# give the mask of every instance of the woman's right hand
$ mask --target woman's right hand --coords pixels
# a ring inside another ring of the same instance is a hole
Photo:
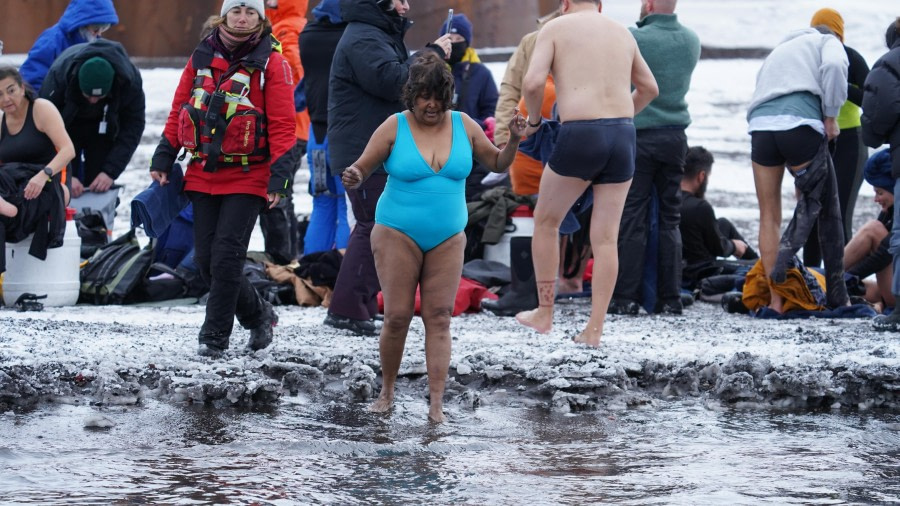
[[[160,171],[152,171],[150,172],[152,180],[158,182],[160,186],[164,186],[168,184],[168,174],[164,172]]]
[[[347,189],[357,189],[363,181],[363,177],[361,171],[353,165],[351,165],[342,172],[341,178],[343,186]]]

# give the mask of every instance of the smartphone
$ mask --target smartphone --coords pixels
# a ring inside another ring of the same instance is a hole
[[[446,23],[447,28],[446,31],[447,34],[451,33],[452,23],[452,19],[454,14],[454,10],[452,8],[448,9],[448,15]]]

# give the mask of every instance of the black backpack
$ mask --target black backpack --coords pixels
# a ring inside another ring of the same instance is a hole
[[[153,243],[141,249],[133,229],[111,242],[101,247],[90,257],[82,268],[80,274],[81,287],[78,302],[100,305],[113,304],[121,304],[132,302],[132,296],[136,288],[146,276],[153,261]]]

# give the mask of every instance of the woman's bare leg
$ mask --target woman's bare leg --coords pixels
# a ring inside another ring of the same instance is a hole
[[[450,322],[462,271],[466,239],[464,233],[459,233],[425,253],[422,269],[420,293],[421,293],[421,313],[425,329],[425,353],[429,384],[430,404],[428,419],[436,423],[441,423],[447,420],[443,413],[443,398],[451,355],[451,345]]]
[[[883,270],[876,273],[876,281],[879,291],[880,298],[879,303],[882,299],[886,306],[896,308],[896,302],[894,294],[892,293],[893,265],[891,264],[884,268]]]
[[[862,260],[877,249],[881,242],[889,233],[884,224],[876,220],[871,220],[865,224],[860,229],[851,239],[844,249],[844,262],[843,266],[845,271],[849,269],[854,265]]]
[[[1,197],[0,198],[0,216],[11,217],[9,218],[15,217],[18,213],[18,208]]]
[[[386,412],[392,407],[396,380],[402,358],[409,326],[414,313],[415,295],[423,260],[422,251],[407,235],[390,228],[376,224],[371,233],[371,242],[376,268],[384,299],[385,316],[380,338],[379,349],[382,373],[382,387],[378,399],[368,408],[374,412]]]
[[[782,211],[782,195],[781,188],[784,172],[784,167],[774,166],[764,166],[753,162],[753,172],[759,206],[760,216],[759,245],[761,259],[767,279],[770,284],[770,308],[780,313],[783,312],[783,299],[771,287],[770,277],[777,257],[781,231]]]
[[[532,254],[537,285],[539,307],[533,310],[521,312],[515,316],[519,322],[541,333],[549,333],[552,327],[556,277],[559,261],[559,227],[567,212],[591,182],[579,178],[559,176],[546,165],[541,178],[539,195],[534,214],[534,230],[532,244]]]
[[[594,201],[591,219],[591,240],[594,259],[592,283],[592,302],[591,315],[585,329],[574,340],[594,347],[599,347],[606,315],[618,275],[618,257],[617,242],[621,217],[631,180],[623,183],[594,185]]]

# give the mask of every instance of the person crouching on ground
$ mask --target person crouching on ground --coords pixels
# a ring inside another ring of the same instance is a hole
[[[466,240],[463,232],[468,218],[465,199],[465,181],[472,168],[472,157],[495,173],[505,171],[512,162],[525,127],[524,118],[516,112],[509,125],[512,135],[503,151],[495,147],[478,124],[465,113],[450,111],[455,82],[444,61],[434,54],[424,52],[410,68],[402,97],[408,110],[392,115],[375,130],[360,158],[343,172],[342,181],[347,189],[356,189],[382,162],[388,174],[385,190],[377,204],[371,240],[377,273],[384,297],[385,319],[380,338],[380,352],[383,382],[379,397],[370,409],[375,412],[385,412],[392,407],[395,384],[410,323],[414,313],[417,285],[421,294],[421,313],[425,328],[425,350],[430,396],[429,420],[440,423],[446,420],[442,410],[442,399],[449,366],[451,345],[450,324],[452,310],[461,275]]]
[[[151,177],[165,185],[178,151],[184,146],[192,155],[184,177],[185,189],[193,205],[195,260],[210,288],[205,320],[199,332],[199,355],[218,357],[228,348],[235,315],[242,327],[252,330],[247,349],[258,350],[270,345],[278,317],[271,305],[260,298],[242,271],[251,234],[261,209],[274,207],[285,192],[294,170],[290,150],[296,141],[291,70],[286,60],[274,47],[277,42],[271,35],[271,26],[265,18],[263,0],[225,0],[213,31],[195,50],[181,77],[163,135],[151,162]]]

